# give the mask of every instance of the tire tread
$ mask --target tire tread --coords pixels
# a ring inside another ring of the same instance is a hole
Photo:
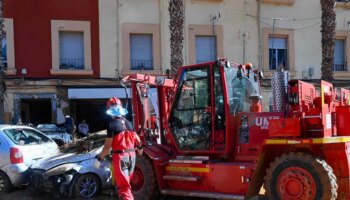
[[[277,167],[282,164],[291,160],[297,160],[301,162],[310,164],[314,169],[317,174],[319,174],[319,178],[324,192],[322,196],[322,199],[336,200],[338,195],[338,188],[337,179],[333,172],[333,170],[329,164],[323,159],[301,152],[291,152],[286,154],[282,154],[280,157],[276,157],[274,161],[270,163],[269,167],[266,171],[266,174],[264,178],[264,186],[266,194],[269,199],[273,198],[276,194],[272,194],[272,187],[273,187],[270,183],[273,178],[273,174]]]

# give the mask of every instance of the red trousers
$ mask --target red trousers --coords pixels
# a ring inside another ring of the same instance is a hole
[[[114,177],[115,180],[118,193],[119,200],[134,200],[131,190],[130,181],[133,171],[134,171],[136,159],[135,152],[128,152],[130,153],[114,154],[113,153],[112,159],[113,163]]]

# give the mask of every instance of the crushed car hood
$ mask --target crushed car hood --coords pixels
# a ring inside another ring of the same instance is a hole
[[[75,153],[61,153],[53,156],[38,160],[38,162],[37,162],[30,167],[33,169],[37,169],[48,170],[52,168],[63,164],[72,163],[78,163],[87,160],[95,158],[102,150],[102,147],[100,147],[86,153],[79,153],[81,154]]]

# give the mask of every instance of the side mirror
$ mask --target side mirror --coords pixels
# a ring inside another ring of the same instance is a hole
[[[165,81],[165,78],[162,76],[157,76],[155,79],[155,83],[159,85],[163,85]]]

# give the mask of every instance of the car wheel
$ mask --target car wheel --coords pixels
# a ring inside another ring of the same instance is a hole
[[[98,177],[96,175],[92,174],[83,174],[79,176],[74,183],[74,196],[76,197],[85,198],[89,198],[95,196],[100,190],[100,181]]]
[[[0,194],[1,194],[9,192],[13,189],[13,186],[11,182],[8,177],[4,172],[0,171]]]

